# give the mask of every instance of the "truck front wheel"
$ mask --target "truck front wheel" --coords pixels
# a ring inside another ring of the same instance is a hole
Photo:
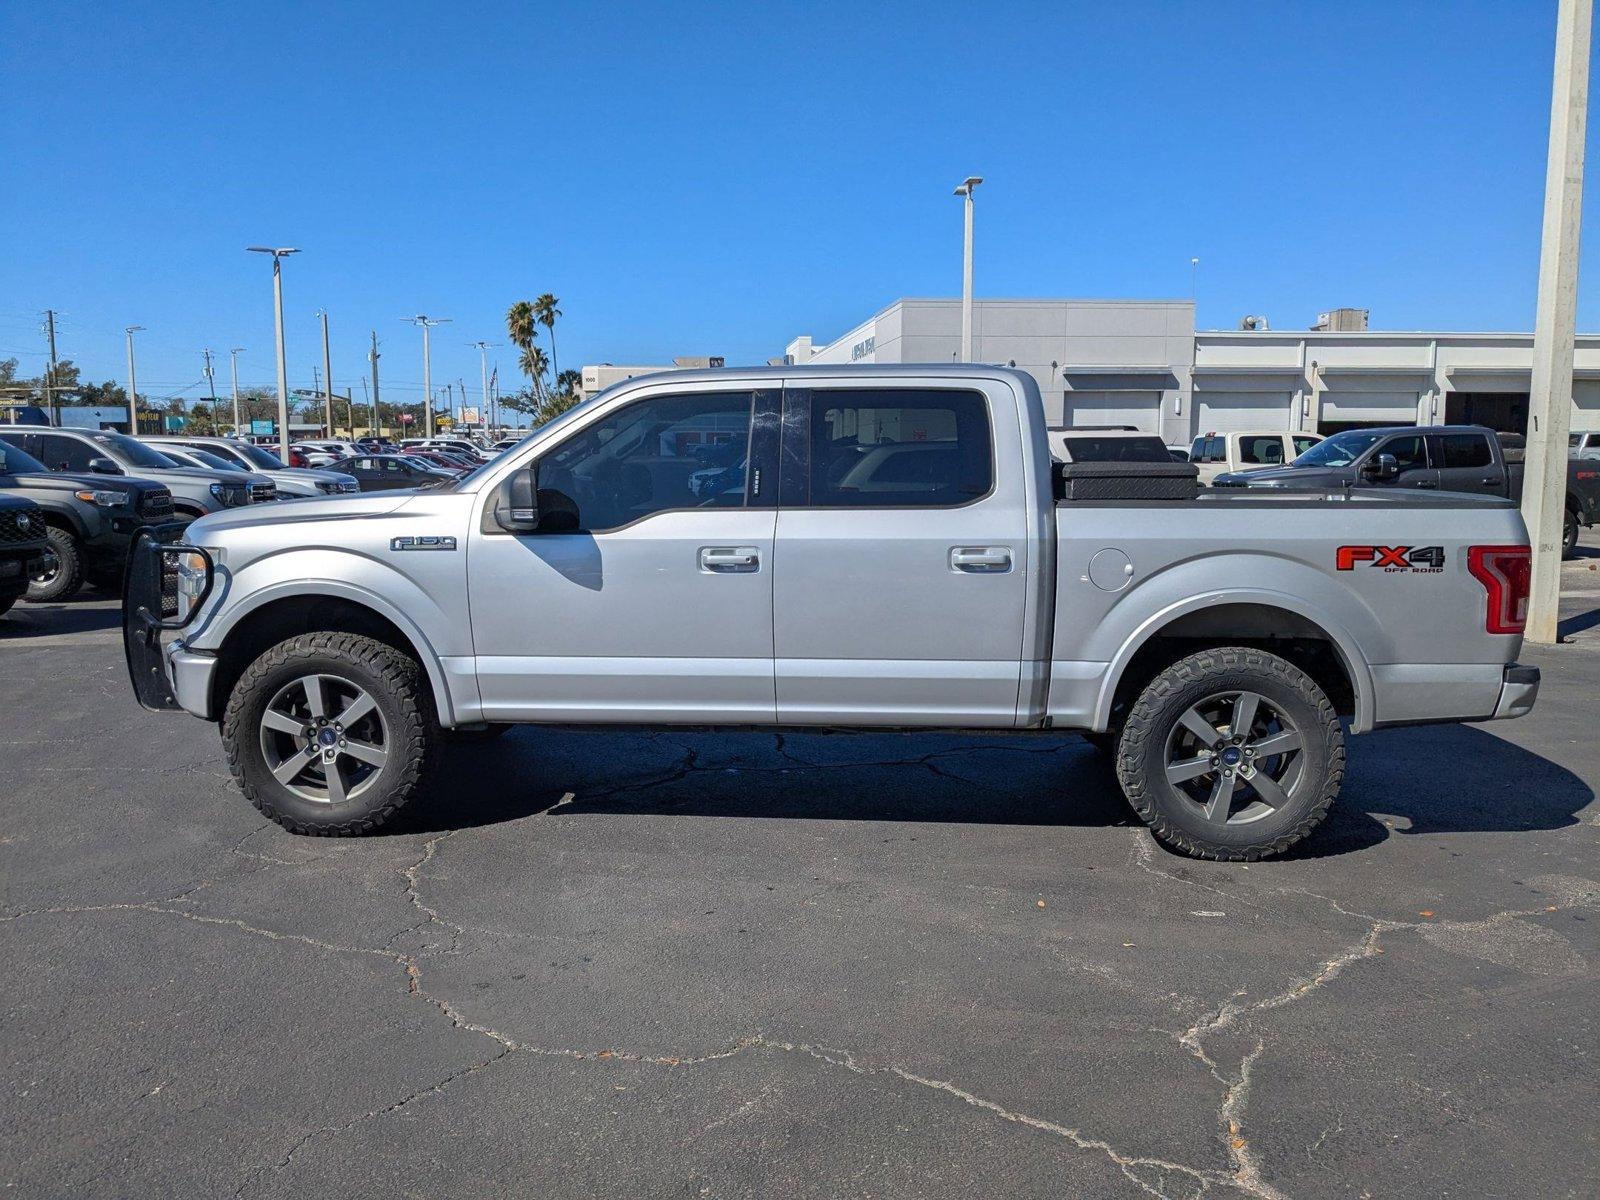
[[[1250,861],[1281,852],[1302,839],[1324,819],[1341,786],[1345,757],[1343,737],[1336,713],[1318,684],[1292,664],[1263,650],[1223,646],[1190,655],[1163,671],[1142,692],[1126,720],[1117,749],[1116,771],[1129,802],[1161,841],[1194,857],[1231,861]]]
[[[269,649],[246,668],[232,692],[223,717],[221,733],[232,773],[249,800],[265,815],[295,833],[344,837],[369,832],[384,824],[421,794],[438,754],[440,731],[432,697],[418,663],[385,643],[349,633],[315,632],[294,637]]]

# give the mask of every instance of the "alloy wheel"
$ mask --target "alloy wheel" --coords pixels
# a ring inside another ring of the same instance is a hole
[[[266,765],[278,782],[303,799],[326,804],[341,804],[357,798],[374,785],[387,760],[390,745],[387,725],[374,697],[362,687],[340,676],[318,672],[295,679],[281,687],[263,711],[260,723],[260,743]]]
[[[1256,821],[1287,805],[1304,780],[1304,736],[1282,710],[1265,697],[1252,691],[1231,691],[1208,696],[1181,713],[1168,736],[1164,757],[1166,785],[1179,800],[1196,808],[1206,822],[1221,825],[1242,825]]]

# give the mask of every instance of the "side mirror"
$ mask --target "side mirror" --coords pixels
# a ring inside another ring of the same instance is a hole
[[[1381,453],[1365,465],[1363,473],[1370,478],[1380,480],[1387,480],[1396,478],[1400,472],[1397,460],[1393,454]]]
[[[532,533],[539,529],[540,517],[534,468],[517,470],[500,488],[494,504],[494,519],[499,528],[509,533]]]
[[[124,473],[114,460],[104,457],[95,457],[90,459],[88,466],[90,473],[117,475]]]

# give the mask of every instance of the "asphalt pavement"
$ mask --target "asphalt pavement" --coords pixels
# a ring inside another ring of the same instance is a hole
[[[1600,1193],[1596,1000],[1600,971],[1600,708],[1600,540],[1586,534],[1584,557],[1565,568],[1570,644],[1523,655],[1545,671],[1539,708],[1523,721],[1389,731],[1353,739],[1344,794],[1324,827],[1286,859],[1248,865],[1203,864],[1164,851],[1132,817],[1104,763],[1077,738],[643,734],[518,730],[493,746],[452,750],[432,802],[383,835],[345,842],[294,837],[260,818],[232,786],[213,726],[134,707],[108,601],[19,609],[0,622],[0,961],[4,961],[0,1184],[25,1196],[1117,1197],[1592,1196]]]

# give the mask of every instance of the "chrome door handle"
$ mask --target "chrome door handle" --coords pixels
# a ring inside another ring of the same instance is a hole
[[[1426,481],[1420,481],[1415,485],[1419,488],[1436,488],[1439,486],[1436,482]]]
[[[1501,484],[1502,480],[1497,477],[1486,477],[1481,479],[1481,484],[1488,486],[1496,486]]]
[[[1010,570],[1012,566],[1012,552],[1010,547],[1000,546],[989,547],[979,546],[956,546],[949,549],[949,563],[952,570],[968,573],[1002,573]]]
[[[746,573],[759,571],[759,550],[754,547],[701,547],[698,552],[699,570],[708,573]]]

